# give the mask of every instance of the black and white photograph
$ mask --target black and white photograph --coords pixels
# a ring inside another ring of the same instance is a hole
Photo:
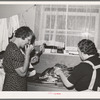
[[[89,2],[84,1],[70,2],[66,1],[62,2],[61,1],[49,2],[19,2],[0,2],[0,94],[4,94],[0,97],[3,97],[7,92],[9,99],[11,95],[16,96],[19,95],[27,98],[27,95],[34,97],[41,98],[41,97],[60,98],[75,97],[80,98],[89,95],[90,98],[94,97],[94,93],[96,97],[100,97],[98,94],[100,91],[100,2]],[[12,94],[17,93],[18,94]]]

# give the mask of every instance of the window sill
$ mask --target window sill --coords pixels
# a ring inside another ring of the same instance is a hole
[[[55,53],[49,52],[45,52],[42,54],[54,55],[67,56],[80,56],[78,54],[72,53]]]

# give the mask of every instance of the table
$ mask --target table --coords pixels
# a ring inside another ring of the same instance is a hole
[[[74,90],[69,90],[61,83],[53,84],[55,83],[41,83],[33,82],[29,82],[27,83],[28,89],[28,91],[69,91],[67,92],[72,91],[76,91]]]

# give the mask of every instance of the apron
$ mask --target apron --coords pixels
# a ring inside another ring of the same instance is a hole
[[[93,73],[91,79],[89,86],[87,90],[83,90],[86,91],[92,91],[90,92],[94,91],[92,90],[95,83],[97,70],[98,69],[100,68],[100,64],[95,66],[91,61],[85,61],[83,62],[87,63],[91,65],[93,69]],[[100,87],[98,87],[97,90],[98,91],[100,92]]]

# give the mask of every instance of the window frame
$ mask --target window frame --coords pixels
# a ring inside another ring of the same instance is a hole
[[[52,14],[56,16],[56,18],[58,14],[59,15],[65,14],[66,16],[66,21],[68,16],[68,15],[75,16],[75,15],[78,16],[87,16],[85,17],[90,16],[94,16],[96,20],[95,23],[95,31],[94,34],[95,32],[94,38],[94,42],[97,47],[98,45],[98,37],[99,23],[99,13],[93,13],[87,12],[89,13],[86,12],[82,13],[84,12],[80,13],[78,12],[72,13],[74,12],[68,12],[68,8],[67,9],[68,6],[67,4],[66,7],[67,11],[66,9],[67,12],[62,13],[60,12],[58,13],[57,11],[56,13],[54,12],[49,11],[51,12],[45,12],[44,9],[44,5],[42,5],[41,10],[41,17],[40,21],[41,19],[40,26],[39,37],[39,41],[42,41],[42,43],[46,42],[47,44],[47,41],[45,41],[44,37],[46,33],[45,32],[46,28],[45,30],[46,21],[47,20],[45,20],[47,15]],[[54,27],[54,29],[47,29],[51,31],[53,30],[54,31],[53,38],[53,43],[55,41],[56,33],[56,31],[59,29],[56,29],[56,25]],[[68,47],[69,46],[65,47],[65,50],[70,50],[68,51],[73,50],[77,52],[77,47],[70,47],[72,46]],[[68,31],[67,27],[66,29],[64,29],[65,32],[69,32]],[[71,36],[69,34],[64,35],[67,37],[68,35]],[[66,43],[67,39],[66,39],[65,44],[66,46]],[[66,27],[67,25],[67,20],[66,22]],[[76,36],[80,36],[82,35],[78,35]],[[88,13],[87,14],[87,15],[84,14]],[[57,24],[58,23],[54,23],[56,24]],[[73,34],[72,36],[74,36]],[[57,19],[56,20],[57,22]]]

